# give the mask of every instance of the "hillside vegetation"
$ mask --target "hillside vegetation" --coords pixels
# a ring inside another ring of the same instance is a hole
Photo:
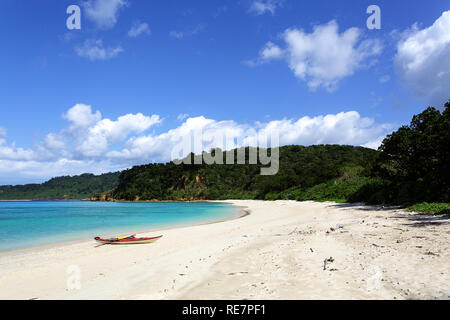
[[[430,202],[450,202],[450,102],[445,104],[443,112],[430,107],[421,113],[414,116],[410,124],[402,127],[385,138],[380,148],[380,157],[375,167],[372,171],[372,176],[381,179],[375,183],[368,185],[360,191],[359,198],[364,199],[370,202],[403,203]]]
[[[359,147],[332,145],[322,145],[306,147],[298,146],[286,146],[280,148],[280,168],[278,174],[271,176],[260,176],[261,165],[205,165],[152,164],[134,167],[121,173],[118,186],[108,196],[113,199],[132,200],[151,200],[256,199],[275,200],[279,199],[351,202],[364,202],[372,204],[391,204],[408,205],[411,209],[426,213],[448,213],[450,198],[450,103],[446,103],[442,112],[431,107],[414,116],[410,124],[403,126],[385,138],[378,151]],[[247,159],[250,148],[246,148]]]
[[[13,186],[0,186],[0,200],[62,200],[83,199],[90,198],[93,194],[102,193],[114,189],[117,185],[119,178],[120,172],[98,175],[88,174],[84,174],[77,176],[66,176],[54,178],[42,184],[32,184]]]
[[[362,175],[369,173],[368,168],[375,163],[377,152],[366,148],[349,146],[329,145],[307,146],[285,146],[280,148],[279,169],[277,175],[265,176],[260,174],[261,164],[234,164],[230,165],[212,164],[191,165],[183,164],[177,165],[173,163],[136,166],[122,172],[117,188],[111,194],[111,198],[127,200],[198,200],[209,199],[213,200],[228,199],[270,199],[277,198],[279,194],[290,190],[297,191],[309,188],[353,171],[357,171]],[[246,147],[246,157],[247,161],[250,148]]]

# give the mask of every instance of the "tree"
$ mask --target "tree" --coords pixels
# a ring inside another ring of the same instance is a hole
[[[419,201],[449,201],[450,179],[449,172],[450,118],[450,103],[446,103],[442,113],[433,107],[429,107],[421,113],[413,117],[410,125],[402,127],[386,137],[379,149],[381,153],[378,168],[378,173],[390,182],[391,191],[396,194],[397,202],[412,200]]]

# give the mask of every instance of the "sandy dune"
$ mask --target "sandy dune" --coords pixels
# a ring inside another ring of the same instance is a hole
[[[113,246],[97,246],[93,241],[89,241],[10,253],[0,255],[0,299],[437,299],[448,299],[450,295],[450,224],[447,218],[421,216],[393,209],[343,204],[285,201],[268,202],[258,201],[227,201],[234,204],[247,207],[251,214],[242,218],[218,223],[166,230],[159,232],[165,236],[156,243],[145,245]],[[79,272],[79,282],[73,280]]]

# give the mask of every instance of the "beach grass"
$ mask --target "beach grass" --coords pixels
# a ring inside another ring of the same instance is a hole
[[[418,203],[407,207],[407,210],[411,212],[416,212],[424,214],[435,215],[441,215],[445,214],[450,216],[450,203],[435,203],[421,202],[423,203]]]

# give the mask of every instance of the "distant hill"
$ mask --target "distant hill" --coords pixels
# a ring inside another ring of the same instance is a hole
[[[90,198],[93,194],[102,193],[114,189],[118,183],[120,172],[108,173],[100,175],[86,174],[75,176],[69,176],[57,177],[41,184],[32,184],[12,186],[0,186],[0,200],[69,200]]]
[[[421,204],[423,211],[446,213],[450,212],[450,101],[444,105],[443,111],[430,107],[413,117],[410,124],[401,127],[384,139],[378,151],[361,147],[337,145],[295,146],[285,146],[280,148],[279,171],[276,175],[264,176],[260,174],[261,165],[239,164],[220,164],[177,165],[173,163],[136,166],[121,173],[117,187],[112,191],[102,195],[100,199],[137,200],[210,200],[233,199],[256,199],[275,200],[279,199],[351,202],[381,203],[407,205]],[[250,149],[246,147],[246,161]]]
[[[110,173],[100,175],[84,174],[77,176],[66,176],[54,178],[44,183],[12,186],[0,186],[0,200],[71,200],[78,199],[107,200],[178,200],[251,199],[295,198],[308,188],[325,183],[332,179],[355,172],[359,175],[364,175],[374,163],[377,156],[377,151],[361,147],[331,145],[306,146],[285,146],[280,148],[279,172],[272,176],[261,176],[261,165],[237,164],[191,165],[170,163],[135,166],[122,172]],[[246,160],[250,148],[246,148]]]
[[[167,163],[136,166],[122,172],[117,187],[105,197],[98,197],[103,200],[107,198],[121,200],[171,200],[262,199],[291,198],[287,193],[299,194],[309,188],[329,181],[344,175],[355,174],[363,176],[375,162],[378,155],[377,151],[361,147],[334,145],[317,145],[308,147],[300,146],[285,146],[280,148],[279,171],[276,175],[264,176],[260,174],[261,164],[208,164],[195,165]],[[246,147],[246,160],[250,148]]]

